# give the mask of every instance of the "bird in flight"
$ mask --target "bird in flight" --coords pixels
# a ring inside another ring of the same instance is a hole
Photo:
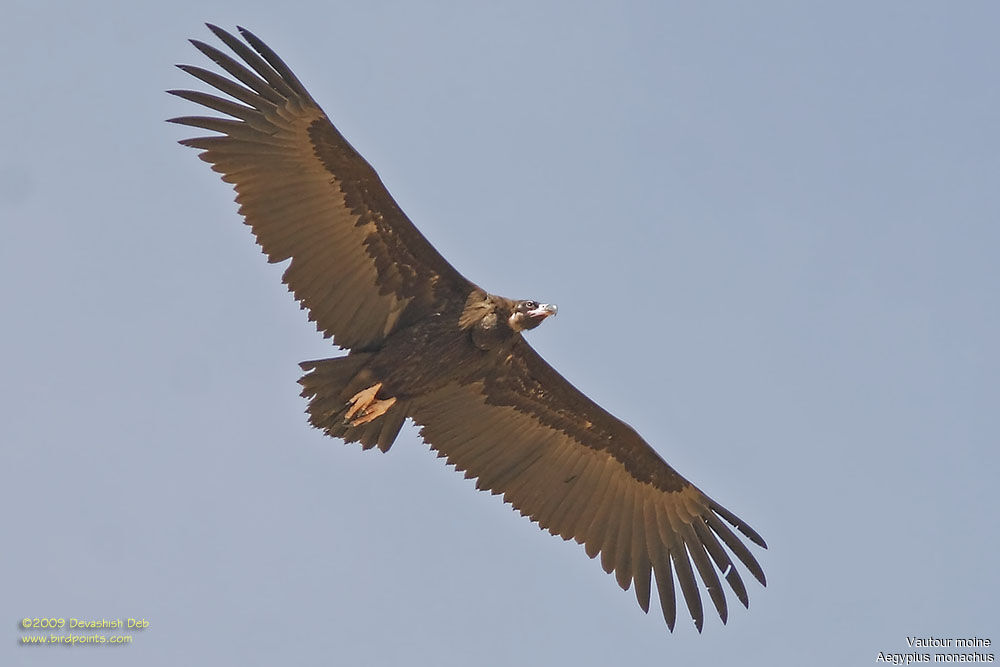
[[[640,608],[648,613],[653,577],[662,613],[671,632],[676,620],[675,582],[699,633],[704,621],[699,579],[724,624],[729,616],[724,582],[746,608],[749,596],[733,557],[762,585],[766,576],[742,537],[766,549],[761,535],[674,470],[630,427],[607,412],[562,377],[526,341],[523,334],[557,313],[554,305],[493,295],[465,278],[442,257],[401,210],[370,165],[341,134],[285,63],[255,35],[240,27],[242,39],[211,24],[207,26],[234,55],[194,39],[191,43],[229,76],[186,64],[177,67],[227,96],[187,90],[167,91],[220,114],[174,118],[170,121],[216,133],[183,141],[235,188],[239,210],[271,263],[290,261],[282,279],[323,334],[349,353],[345,356],[304,362],[301,383],[311,424],[331,436],[388,452],[407,417],[419,426],[421,438],[447,462],[553,534],[580,543],[626,591],[632,586]]]

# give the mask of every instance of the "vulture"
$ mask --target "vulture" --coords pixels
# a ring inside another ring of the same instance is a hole
[[[442,458],[549,532],[580,544],[625,591],[632,587],[640,608],[648,613],[653,580],[666,626],[672,631],[676,620],[676,586],[699,633],[703,624],[702,586],[724,624],[728,617],[726,586],[745,607],[750,606],[741,568],[765,585],[765,575],[746,541],[767,548],[758,532],[675,471],[629,426],[610,414],[563,378],[528,343],[523,335],[557,313],[556,306],[528,299],[511,299],[489,293],[464,277],[438,253],[395,202],[375,171],[342,135],[286,64],[254,34],[239,27],[242,39],[213,25],[207,26],[231,53],[194,39],[191,43],[228,75],[186,64],[177,67],[226,96],[189,90],[167,91],[217,114],[172,118],[172,122],[209,131],[211,135],[181,140],[235,188],[239,210],[271,264],[290,260],[282,279],[319,330],[348,354],[304,363],[301,383],[310,423],[330,436],[387,452],[408,418],[418,427],[421,438]]]

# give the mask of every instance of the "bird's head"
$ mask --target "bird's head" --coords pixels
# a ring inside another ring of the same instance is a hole
[[[522,331],[536,328],[543,321],[548,317],[557,313],[557,306],[553,304],[545,304],[530,300],[522,300],[515,303],[513,311],[508,320],[510,327],[515,331]]]

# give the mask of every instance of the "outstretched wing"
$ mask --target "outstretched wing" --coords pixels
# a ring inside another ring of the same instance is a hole
[[[369,164],[348,143],[281,59],[250,31],[239,28],[246,43],[211,24],[207,27],[241,59],[242,63],[210,45],[192,39],[194,45],[234,79],[195,66],[179,65],[183,70],[232,98],[228,99],[193,90],[167,91],[229,117],[197,116],[175,118],[170,121],[212,131],[219,135],[184,140],[179,143],[204,150],[199,156],[236,189],[239,208],[271,263],[292,259],[282,278],[320,330],[342,347],[363,349],[376,346],[397,327],[412,322],[451,298],[463,301],[474,286],[464,278],[437,252],[400,209]]]
[[[727,604],[720,573],[744,607],[749,605],[746,588],[730,556],[731,552],[761,584],[765,584],[764,571],[730,524],[756,545],[767,548],[762,538],[750,527],[678,474],[631,428],[599,407],[549,366],[523,339],[519,339],[504,365],[494,373],[464,384],[455,383],[414,402],[410,413],[428,444],[470,478],[478,478],[477,487],[492,491],[553,534],[582,543],[591,558],[600,553],[602,566],[626,591],[632,583],[641,609],[648,611],[653,572],[664,618],[672,631],[676,617],[674,580],[675,576],[699,632],[703,625],[703,612],[696,570],[723,622],[727,619]]]

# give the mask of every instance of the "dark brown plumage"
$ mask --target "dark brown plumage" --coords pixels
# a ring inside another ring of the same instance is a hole
[[[704,615],[697,581],[699,577],[724,623],[728,612],[720,573],[743,606],[748,606],[748,594],[730,553],[762,584],[766,581],[757,560],[730,525],[755,544],[766,546],[759,534],[674,471],[635,431],[598,406],[551,368],[521,336],[555,312],[554,306],[493,296],[460,275],[429,243],[399,208],[372,169],[342,136],[284,63],[257,37],[241,28],[245,42],[210,24],[210,30],[244,62],[200,41],[191,42],[234,79],[192,66],[179,67],[232,99],[182,89],[169,92],[227,116],[181,117],[171,122],[211,130],[218,135],[184,140],[236,189],[239,209],[271,262],[291,261],[282,278],[322,333],[351,352],[346,356],[303,363],[303,385],[311,423],[332,436],[388,451],[407,416],[420,426],[421,437],[451,464],[549,531],[580,543],[626,591],[632,585],[641,608],[648,612],[653,574],[664,618],[672,630],[676,620],[674,578],[700,631]]]

